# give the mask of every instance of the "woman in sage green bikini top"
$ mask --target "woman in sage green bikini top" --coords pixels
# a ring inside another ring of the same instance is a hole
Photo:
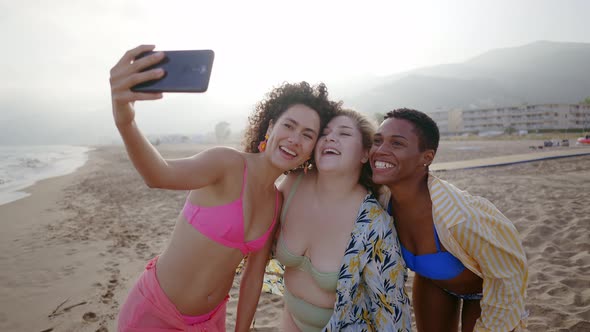
[[[321,289],[335,293],[338,280],[339,271],[329,272],[320,272],[314,267],[309,257],[292,253],[284,243],[283,234],[279,234],[277,241],[276,252],[276,256],[277,260],[286,267],[291,268],[295,268],[309,273],[311,276]],[[296,191],[298,186],[302,179],[303,173],[301,173],[297,178],[288,197],[286,202],[283,205],[283,209],[281,215],[281,221],[285,220],[286,211],[287,211],[289,203]]]
[[[309,274],[315,283],[323,290],[328,292],[335,293],[338,280],[339,271],[329,272],[319,272],[313,265],[309,257],[302,255],[292,253],[287,247],[284,240],[284,233],[281,232],[277,240],[275,255],[277,260],[284,265],[286,269],[297,269]],[[333,308],[325,308],[319,307],[291,294],[285,285],[284,292],[285,303],[288,307],[288,311],[295,325],[302,331],[319,331],[327,324],[333,312]],[[293,197],[304,174],[300,173],[295,182],[283,207],[281,215],[281,221],[285,220],[285,216],[290,202]],[[282,230],[283,222],[280,226]]]
[[[359,209],[368,192],[368,186],[361,184],[361,173],[368,158],[368,152],[374,127],[364,116],[352,111],[343,111],[331,120],[316,145],[315,154],[316,168],[306,172],[292,172],[279,186],[285,198],[281,215],[280,230],[276,245],[275,256],[285,267],[284,282],[285,311],[282,323],[282,331],[293,331],[314,332],[322,330],[330,320],[334,310],[340,266],[354,227]]]

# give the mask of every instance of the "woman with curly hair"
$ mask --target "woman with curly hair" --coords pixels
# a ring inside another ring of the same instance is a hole
[[[118,331],[225,331],[225,310],[236,269],[244,257],[249,256],[242,276],[235,330],[242,331],[249,329],[260,296],[263,274],[270,252],[271,238],[283,199],[273,183],[281,174],[299,166],[309,160],[318,137],[337,104],[328,100],[327,89],[323,84],[313,87],[306,83],[285,84],[275,89],[256,107],[244,139],[245,152],[223,147],[215,147],[183,159],[164,159],[142,134],[134,120],[134,101],[161,99],[161,94],[132,92],[130,88],[138,83],[159,78],[164,74],[158,69],[140,71],[163,60],[163,53],[155,53],[135,61],[137,56],[147,51],[153,50],[154,46],[144,45],[128,51],[111,70],[111,87],[113,116],[132,163],[149,187],[190,191],[179,216],[169,244],[162,254],[150,261],[132,289],[120,310],[118,320]]]
[[[390,218],[377,202],[379,187],[373,183],[368,154],[376,126],[362,114],[351,110],[338,110],[324,130],[315,147],[315,168],[306,172],[291,172],[279,186],[285,197],[280,220],[280,230],[276,243],[275,258],[285,266],[283,291],[285,304],[282,326],[284,332],[355,331],[410,331],[410,312],[409,301],[404,289],[406,274],[397,237]]]

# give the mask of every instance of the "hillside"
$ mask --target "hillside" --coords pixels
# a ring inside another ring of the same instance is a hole
[[[373,79],[366,88],[347,100],[347,104],[369,113],[380,112],[399,107],[413,107],[427,112],[439,109],[492,107],[523,104],[554,103],[577,103],[590,95],[590,44],[580,43],[565,43],[541,41],[518,47],[492,50],[462,63],[433,66],[417,69],[403,73]]]

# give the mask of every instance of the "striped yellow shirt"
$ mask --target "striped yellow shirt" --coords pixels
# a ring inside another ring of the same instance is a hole
[[[456,257],[471,271],[483,279],[483,297],[480,303],[482,311],[481,316],[477,321],[474,331],[517,331],[526,328],[526,319],[525,300],[528,277],[528,269],[525,253],[518,233],[511,221],[507,218],[490,202],[482,197],[474,196],[429,173],[428,186],[431,195],[433,219],[440,241],[448,251]],[[383,201],[388,203],[390,194],[386,193]]]

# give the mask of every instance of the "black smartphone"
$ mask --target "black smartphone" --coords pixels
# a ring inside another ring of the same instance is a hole
[[[183,50],[181,51],[163,51],[165,55],[164,59],[157,64],[144,69],[144,71],[156,68],[162,68],[165,72],[164,76],[157,80],[146,81],[132,87],[131,90],[137,92],[205,92],[208,88],[215,53],[211,50]],[[152,51],[141,54],[136,59],[155,53]]]

